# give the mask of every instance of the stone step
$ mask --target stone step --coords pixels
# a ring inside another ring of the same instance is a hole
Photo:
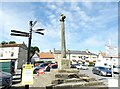
[[[73,82],[60,84],[53,86],[54,88],[55,89],[61,88],[60,89],[64,87],[67,87],[69,89],[70,87],[70,89],[74,87],[75,88],[82,87],[95,86],[100,85],[104,85],[103,82],[99,81],[94,81],[90,82]]]
[[[71,78],[67,79],[57,78],[56,79],[52,81],[52,85],[53,84],[55,85],[64,83],[77,82],[87,82],[98,81],[94,78],[86,77],[82,77],[80,78]]]
[[[79,73],[79,70],[71,69],[62,69],[58,70],[58,73]]]
[[[96,79],[94,78],[89,78],[84,77],[80,78],[72,78],[64,80],[65,83],[70,82],[79,82],[86,81],[84,82],[96,81]]]
[[[74,78],[87,77],[89,77],[87,75],[83,74],[70,73],[57,73],[59,74],[55,74],[55,78],[64,78],[62,79]]]

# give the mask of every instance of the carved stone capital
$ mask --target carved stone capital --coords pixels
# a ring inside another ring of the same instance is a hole
[[[61,14],[60,19],[61,22],[64,22],[66,17],[66,16],[63,15],[65,14]]]

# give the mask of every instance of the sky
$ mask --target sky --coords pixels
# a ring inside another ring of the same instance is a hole
[[[60,19],[60,15],[63,14],[66,16],[65,23],[65,29],[66,45],[66,49],[73,50],[80,50],[82,51],[87,49],[92,52],[99,53],[99,51],[104,51],[105,49],[105,45],[108,43],[109,39],[114,46],[118,46],[118,2],[87,2],[81,1],[83,2],[1,2],[0,5],[0,29],[1,33],[0,38],[0,42],[5,41],[9,42],[10,41],[16,41],[17,43],[21,43],[25,42],[26,46],[28,43],[28,38],[26,37],[11,36],[10,34],[12,29],[18,30],[20,31],[29,32],[29,21],[37,21],[37,22],[34,27],[33,30],[40,28],[46,29],[43,31],[44,35],[40,35],[33,32],[32,37],[32,46],[37,46],[41,50],[39,51],[44,52],[55,49],[61,49],[61,25],[59,19]]]

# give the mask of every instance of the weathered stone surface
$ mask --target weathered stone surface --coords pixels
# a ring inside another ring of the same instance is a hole
[[[53,83],[55,85],[64,83],[64,80],[62,79],[56,79],[52,81],[52,85]]]
[[[65,83],[54,86],[55,87],[84,87],[91,86],[102,85],[104,83],[100,81],[93,81],[91,82],[75,82]]]
[[[55,78],[61,78],[65,79],[74,78],[79,78],[79,74],[73,73],[59,73],[55,75]]]
[[[81,77],[82,80],[87,82],[94,81],[98,81],[94,78],[86,77]]]
[[[62,59],[61,62],[61,69],[70,69],[70,59]]]
[[[54,89],[65,88],[63,89],[67,88],[65,89],[70,89],[74,87],[74,88],[78,87],[77,88],[81,87],[85,87],[90,86],[88,87],[92,86],[96,86],[103,85],[103,82],[99,81],[98,81],[94,78],[92,78],[84,74],[81,74],[77,72],[76,73],[72,72],[75,70],[59,70],[59,71],[56,75],[55,73],[55,78],[58,78],[56,79],[51,83],[55,85],[53,87]]]
[[[57,71],[59,72],[57,73],[79,73],[79,70],[69,69],[62,69]]]
[[[62,58],[66,58],[66,49],[65,36],[65,24],[64,23],[66,16],[63,15],[65,14],[61,14],[60,18],[61,26],[61,56]]]
[[[75,78],[72,78],[64,80],[64,83],[75,82],[82,82],[83,80],[84,79]]]

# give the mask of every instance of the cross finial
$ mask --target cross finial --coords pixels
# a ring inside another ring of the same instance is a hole
[[[66,16],[63,15],[65,14],[61,14],[60,21],[63,22],[65,21]]]

